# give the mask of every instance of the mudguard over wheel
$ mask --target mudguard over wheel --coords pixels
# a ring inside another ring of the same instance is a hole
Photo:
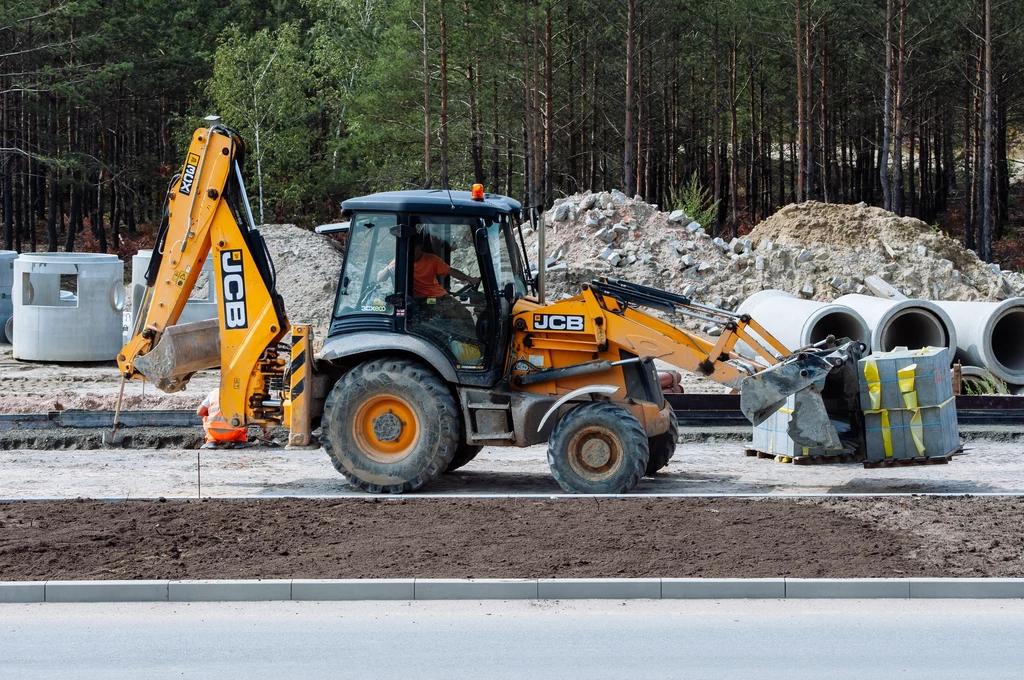
[[[336,469],[353,485],[374,493],[386,492],[399,493],[419,489],[442,473],[450,465],[459,442],[459,420],[455,401],[444,382],[433,371],[419,363],[408,359],[377,359],[360,364],[347,373],[334,385],[324,405],[322,443]]]
[[[670,426],[666,432],[649,438],[649,449],[650,453],[645,473],[649,477],[667,466],[675,453],[678,437],[678,421],[674,412],[670,410]]]
[[[644,474],[648,464],[649,446],[645,430],[636,417],[623,407],[606,402],[593,402],[577,406],[558,421],[548,441],[548,461],[553,477],[564,490],[573,493],[618,494],[632,490]]]
[[[473,445],[465,443],[460,443],[457,448],[453,458],[447,467],[444,471],[445,473],[452,472],[464,466],[470,462],[476,457],[483,447],[479,445]]]

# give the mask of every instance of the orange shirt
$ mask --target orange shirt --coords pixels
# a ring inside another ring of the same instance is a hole
[[[420,259],[413,264],[413,297],[420,298],[438,298],[446,296],[447,292],[439,283],[437,277],[446,275],[450,268],[442,259],[433,254],[423,253]]]

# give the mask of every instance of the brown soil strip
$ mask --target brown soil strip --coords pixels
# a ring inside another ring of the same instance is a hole
[[[126,502],[68,501],[0,504],[0,580],[197,578],[594,577],[872,577],[988,575],[1023,575],[1021,527],[1024,499],[852,499],[848,500],[726,499],[480,500],[413,499]],[[965,548],[956,531],[973,537]]]

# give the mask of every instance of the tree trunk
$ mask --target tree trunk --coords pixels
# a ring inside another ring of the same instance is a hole
[[[883,199],[883,209],[892,210],[892,201],[888,174],[892,127],[892,105],[893,101],[892,82],[892,55],[893,51],[892,36],[893,12],[894,0],[886,0],[885,53],[884,88],[884,100],[882,126],[883,130],[879,166],[879,176]]]
[[[553,169],[552,165],[553,143],[553,107],[552,100],[553,96],[552,47],[552,19],[551,4],[547,3],[545,7],[545,33],[544,40],[545,46],[544,65],[545,81],[544,104],[544,156],[543,160],[544,176],[544,186],[542,202],[546,207],[553,199]]]
[[[627,0],[626,53],[626,78],[624,136],[623,177],[624,181],[624,191],[627,196],[633,196],[636,190],[635,179],[635,158],[636,138],[633,125],[635,110],[635,94],[634,71],[635,47],[635,0]]]
[[[430,67],[429,60],[427,0],[422,0],[422,45],[424,101],[424,189],[430,189],[432,184],[431,161],[431,111],[430,88]]]
[[[795,201],[800,202],[804,201],[805,191],[805,179],[804,160],[806,151],[805,142],[806,117],[805,106],[804,79],[803,29],[802,22],[802,0],[796,0],[795,7],[795,31],[796,45],[795,54],[796,58],[797,102],[797,177]]]
[[[445,0],[439,0],[440,4],[440,66],[441,88],[440,130],[441,172],[442,189],[449,190],[448,143],[448,69],[447,60],[448,56],[446,11]]]
[[[992,262],[992,162],[993,142],[992,113],[994,97],[992,78],[992,49],[991,0],[984,0],[984,103],[983,108],[984,114],[982,175],[982,211],[981,228],[979,236],[979,256],[986,262]]]
[[[736,28],[734,26],[731,50],[730,71],[730,143],[731,147],[730,162],[730,192],[731,214],[731,233],[734,238],[738,237],[738,203],[739,199],[738,192],[739,177],[738,170],[738,146],[737,101],[738,97],[736,84],[738,66],[737,61],[738,41]]]
[[[898,215],[904,215],[903,204],[904,187],[903,176],[903,137],[905,92],[906,36],[906,0],[900,0],[900,19],[897,67],[895,90],[894,130],[893,134],[894,146],[893,176],[891,190],[892,212]]]

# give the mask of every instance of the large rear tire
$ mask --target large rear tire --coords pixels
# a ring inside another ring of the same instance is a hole
[[[447,473],[452,472],[464,466],[470,462],[476,457],[483,447],[478,445],[472,445],[465,443],[460,443],[456,450],[454,456],[444,472]]]
[[[459,421],[455,401],[444,382],[432,371],[419,363],[406,359],[377,359],[360,364],[344,375],[334,386],[325,402],[322,431],[323,445],[336,469],[353,485],[373,493],[400,493],[419,489],[441,474],[451,462],[459,442]]]
[[[676,449],[678,437],[678,422],[674,411],[670,411],[670,426],[666,432],[649,438],[649,449],[650,453],[645,473],[649,477],[667,466],[674,455]]]
[[[548,442],[548,462],[553,476],[563,490],[572,493],[610,494],[627,493],[635,487],[646,470],[649,454],[649,445],[645,430],[636,417],[623,407],[606,402],[593,402],[577,406],[558,421]]]

